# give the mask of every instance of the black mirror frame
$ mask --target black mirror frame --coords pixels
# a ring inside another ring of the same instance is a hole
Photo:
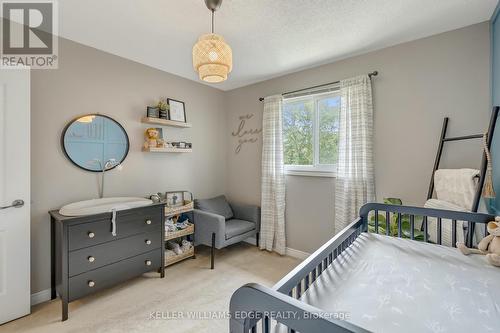
[[[88,116],[97,116],[106,118],[116,123],[122,130],[125,136],[127,143],[127,148],[125,154],[121,160],[118,164],[110,168],[105,170],[106,172],[115,168],[119,165],[122,164],[128,155],[130,148],[130,141],[127,133],[123,126],[116,120],[109,116],[97,113],[92,113],[90,114],[85,114],[74,118],[69,122],[67,124],[64,128],[61,135],[60,141],[63,152],[67,159],[74,165],[83,170],[93,172],[103,172],[100,170],[94,170],[86,168],[80,165],[73,161],[67,152],[65,147],[64,140],[65,135],[68,129],[74,122],[83,117]]]

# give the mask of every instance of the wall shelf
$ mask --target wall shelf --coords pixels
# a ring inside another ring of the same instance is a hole
[[[188,128],[192,127],[192,124],[183,122],[168,120],[156,118],[148,117],[143,117],[141,120],[142,123],[151,124],[155,125],[168,126],[184,128]]]
[[[191,153],[192,151],[192,149],[174,148],[147,148],[143,147],[142,150],[143,152],[156,153]]]

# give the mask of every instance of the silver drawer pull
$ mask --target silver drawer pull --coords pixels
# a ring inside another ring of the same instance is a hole
[[[152,241],[151,243],[151,240],[148,239],[144,242],[148,245],[151,245]]]
[[[90,238],[94,238],[95,237],[95,233],[91,232],[88,232],[88,237]]]
[[[151,266],[152,265],[152,261],[150,260],[146,260],[145,262],[146,266]]]
[[[95,286],[95,282],[91,280],[88,281],[88,285],[91,289],[92,288]]]
[[[152,223],[152,221],[148,219],[149,220],[147,220],[144,222],[148,225],[151,225]]]
[[[91,261],[91,263],[95,261],[95,258],[92,256],[90,256],[87,258],[90,263]]]

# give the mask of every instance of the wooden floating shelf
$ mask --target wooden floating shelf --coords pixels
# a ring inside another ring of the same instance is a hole
[[[194,251],[194,247],[193,248],[192,246],[190,250],[179,255],[174,256],[166,258],[168,257],[165,256],[165,266],[169,266],[173,264],[183,260],[194,256],[195,255]]]
[[[192,149],[174,148],[147,148],[143,147],[142,150],[143,152],[158,153],[191,153],[192,151]]]
[[[183,122],[168,120],[156,118],[148,117],[143,117],[141,121],[142,123],[159,125],[166,126],[170,126],[184,128],[188,128],[192,127],[192,124]]]
[[[165,241],[166,241],[182,237],[194,234],[194,224],[190,224],[187,228],[173,232],[165,232]]]

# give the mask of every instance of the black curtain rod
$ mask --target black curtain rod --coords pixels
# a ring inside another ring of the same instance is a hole
[[[295,93],[307,90],[319,88],[325,86],[336,84],[340,83],[340,81],[336,81],[328,83],[327,83],[310,87],[288,92],[282,93],[282,95],[286,95]],[[368,73],[369,78],[370,77],[379,75],[378,74],[378,71],[374,71],[370,73]],[[258,101],[262,101],[265,99],[262,97],[258,99],[260,100]]]

